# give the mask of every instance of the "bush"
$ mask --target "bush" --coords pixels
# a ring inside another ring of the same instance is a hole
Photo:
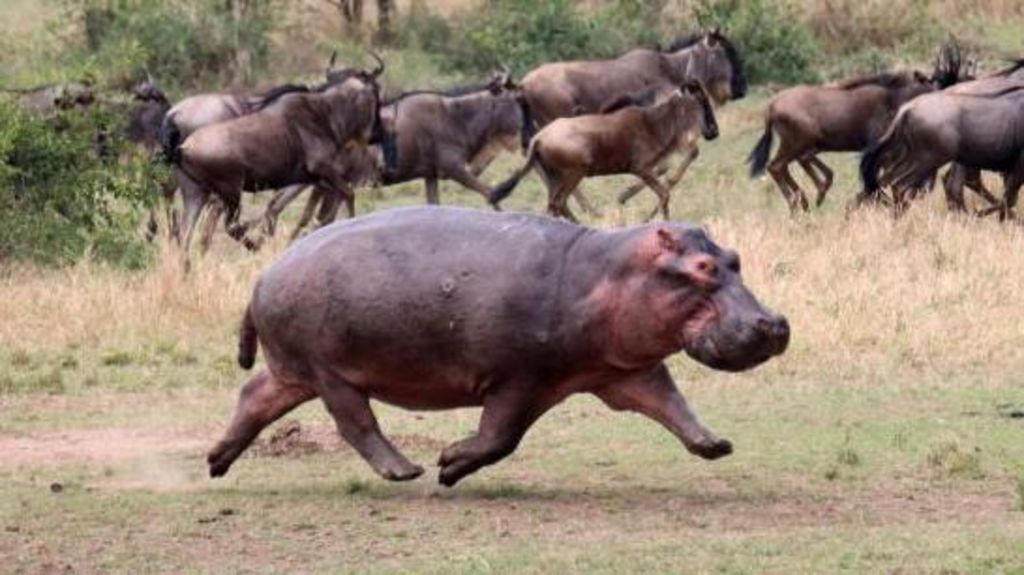
[[[546,62],[575,59],[611,57],[631,48],[644,45],[652,46],[657,43],[659,16],[666,1],[616,0],[590,15],[570,0],[497,0],[488,4],[487,9],[473,12],[449,21],[432,14],[419,2],[413,4],[402,27],[403,33],[402,41],[441,56],[441,63],[447,70],[480,76],[501,66],[507,66],[518,76]]]
[[[91,252],[100,260],[135,268],[147,262],[148,251],[135,232],[143,210],[156,196],[152,184],[166,176],[165,169],[140,156],[130,157],[120,162],[99,156],[96,142],[98,133],[118,134],[119,127],[110,114],[97,108],[87,111],[66,111],[53,118],[45,119],[28,115],[11,103],[0,103],[0,260],[30,260],[55,265],[73,262]],[[113,135],[104,145],[114,156],[125,147],[119,138]]]
[[[818,75],[814,66],[820,55],[820,49],[814,36],[789,9],[779,3],[766,0],[698,0],[693,8],[702,26],[718,26],[737,46],[744,59],[745,70],[751,83],[755,84],[770,82],[784,84],[807,83],[817,81]]]
[[[145,67],[164,83],[191,86],[249,81],[253,73],[264,68],[269,58],[271,46],[269,35],[276,21],[278,0],[183,0],[172,2],[161,0],[64,0],[64,22],[76,23],[64,37],[72,55],[77,56],[78,63],[116,84],[127,84],[137,77],[139,69]]]

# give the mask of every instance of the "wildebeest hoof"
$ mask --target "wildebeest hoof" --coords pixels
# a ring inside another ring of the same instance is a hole
[[[728,439],[718,439],[713,441],[707,441],[688,446],[690,452],[703,458],[709,460],[714,460],[729,455],[733,452],[733,445]]]
[[[463,474],[459,474],[455,472],[452,466],[448,466],[442,468],[438,476],[438,482],[445,487],[453,487],[463,476]]]
[[[391,481],[408,481],[416,479],[424,473],[424,468],[421,466],[413,464],[409,464],[409,465],[391,469],[392,468],[386,469],[381,472],[382,477]]]

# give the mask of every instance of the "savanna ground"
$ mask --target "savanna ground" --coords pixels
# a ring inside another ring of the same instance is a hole
[[[788,354],[744,375],[718,374],[680,356],[670,361],[679,385],[709,425],[736,444],[734,455],[711,464],[694,458],[653,421],[611,412],[592,398],[575,397],[541,419],[513,456],[448,490],[435,484],[435,470],[411,484],[389,484],[375,477],[354,451],[337,441],[325,409],[313,402],[264,433],[261,444],[220,480],[207,479],[204,453],[222,433],[245,375],[235,364],[236,328],[255,276],[287,246],[280,238],[254,256],[222,236],[192,274],[184,278],[170,246],[150,269],[130,273],[88,263],[58,270],[19,265],[0,272],[0,556],[4,572],[147,571],[682,572],[1023,572],[1024,550],[1024,227],[950,216],[936,193],[896,223],[883,211],[844,211],[857,188],[853,156],[827,156],[837,170],[836,185],[822,210],[792,219],[770,181],[748,179],[743,159],[761,133],[766,91],[720,110],[721,139],[703,146],[702,155],[674,195],[673,215],[705,224],[720,242],[741,252],[746,281],[765,303],[789,316],[794,336]],[[412,459],[429,466],[444,446],[472,432],[478,410],[414,413],[377,405],[383,428]],[[585,188],[604,213],[587,221],[601,228],[639,223],[652,207],[649,194],[622,210],[612,200],[628,178],[587,181]],[[361,193],[358,212],[423,203],[422,186],[415,184]],[[538,180],[531,175],[506,203],[507,208],[540,211],[544,199]],[[484,208],[482,198],[448,184],[442,202]],[[490,169],[486,179],[496,182],[522,160],[507,156]]]

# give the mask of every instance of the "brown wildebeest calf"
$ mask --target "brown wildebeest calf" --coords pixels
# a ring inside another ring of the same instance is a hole
[[[633,173],[656,191],[659,197],[659,207],[651,214],[652,218],[660,208],[665,220],[669,219],[670,189],[657,180],[653,172],[665,157],[680,146],[680,140],[686,138],[698,125],[705,139],[717,138],[718,130],[710,100],[699,82],[687,81],[662,100],[646,107],[629,106],[609,114],[586,115],[556,120],[539,132],[530,143],[525,166],[491,192],[490,201],[495,205],[508,196],[524,175],[535,166],[547,186],[549,195],[548,209],[551,214],[577,221],[567,205],[567,200],[582,179],[589,176]]]

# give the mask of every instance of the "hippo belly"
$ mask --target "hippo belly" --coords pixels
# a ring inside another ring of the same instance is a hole
[[[563,268],[564,253],[582,230],[545,217],[528,215],[495,216],[461,209],[410,209],[390,211],[330,226],[301,241],[263,275],[255,291],[251,312],[272,369],[294,372],[280,375],[291,378],[340,378],[376,398],[403,406],[424,409],[477,405],[493,376],[518,369],[523,356],[542,363],[555,355],[548,349],[552,322],[559,316],[553,306]]]

